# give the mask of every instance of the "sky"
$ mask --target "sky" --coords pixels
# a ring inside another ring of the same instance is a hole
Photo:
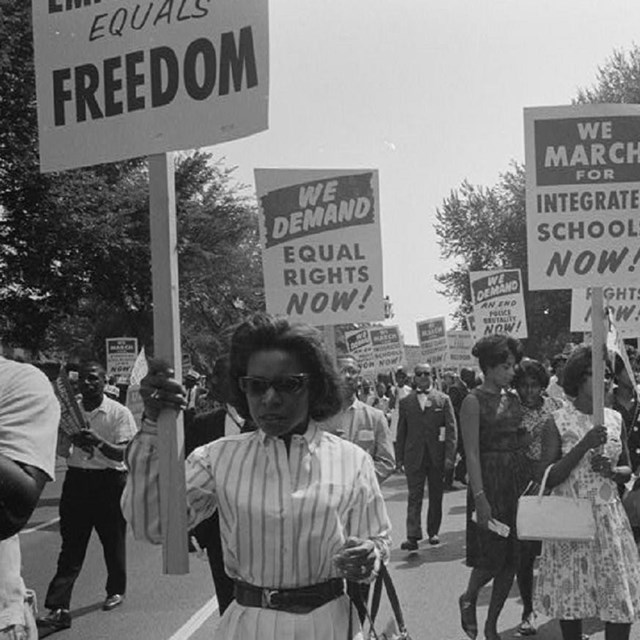
[[[270,0],[270,122],[268,131],[208,149],[236,169],[237,180],[254,188],[253,168],[373,168],[379,170],[384,291],[392,300],[395,317],[385,324],[399,324],[406,344],[417,344],[416,322],[436,316],[449,316],[456,304],[440,294],[434,275],[447,271],[433,227],[437,208],[465,179],[474,185],[494,186],[513,161],[524,162],[523,107],[570,104],[579,89],[593,85],[599,69],[617,49],[627,50],[639,42],[640,4],[637,0],[297,0]]]

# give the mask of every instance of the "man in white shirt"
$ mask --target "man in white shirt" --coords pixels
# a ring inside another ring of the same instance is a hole
[[[81,406],[88,427],[72,439],[67,460],[68,469],[64,481],[60,503],[60,527],[62,545],[56,574],[48,587],[45,604],[50,613],[38,621],[38,627],[51,632],[71,627],[70,604],[73,587],[81,569],[91,534],[95,527],[103,546],[108,575],[103,610],[110,610],[122,603],[126,587],[126,551],[125,542],[126,524],[120,508],[120,498],[126,482],[126,471],[124,456],[126,445],[136,432],[135,422],[129,409],[104,395],[106,379],[104,368],[98,362],[85,362],[79,368],[78,383],[82,399]]]
[[[0,486],[2,490],[0,494],[0,639],[27,638],[37,638],[37,631],[31,610],[27,603],[27,592],[20,573],[21,565],[20,545],[17,533],[24,527],[35,507],[45,484],[54,478],[55,451],[60,409],[47,376],[33,366],[8,360],[0,356]]]

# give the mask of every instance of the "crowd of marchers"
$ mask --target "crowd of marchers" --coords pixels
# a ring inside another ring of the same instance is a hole
[[[80,432],[70,435],[59,428],[60,408],[49,379],[33,365],[0,359],[0,640],[32,639],[72,627],[72,594],[94,528],[102,544],[106,568],[104,611],[114,611],[127,601],[126,536],[128,525],[136,538],[162,543],[157,445],[158,417],[164,409],[183,413],[185,434],[186,508],[190,548],[206,551],[221,615],[216,638],[361,638],[372,584],[391,556],[391,526],[380,486],[393,474],[404,474],[407,490],[406,529],[398,547],[410,554],[419,553],[421,543],[439,546],[444,491],[456,487],[467,491],[466,562],[471,570],[465,592],[451,596],[458,604],[461,628],[473,640],[481,633],[476,609],[479,591],[491,582],[491,597],[481,636],[488,640],[500,640],[499,617],[515,579],[523,602],[519,635],[536,635],[536,612],[559,620],[563,640],[582,640],[582,619],[598,617],[604,624],[606,640],[629,640],[632,625],[640,616],[640,480],[640,405],[633,358],[615,354],[606,361],[604,378],[593,384],[591,347],[571,344],[547,366],[524,356],[520,341],[503,334],[482,338],[472,349],[479,367],[444,371],[425,362],[365,380],[358,359],[349,353],[332,358],[317,329],[259,313],[234,327],[227,355],[216,362],[209,380],[190,369],[179,382],[168,364],[153,359],[140,387],[145,411],[139,426],[99,361],[81,361],[72,379],[84,425]],[[60,553],[38,618],[34,597],[20,577],[19,531],[27,523],[45,483],[53,479],[56,454],[67,459],[60,503]],[[595,527],[593,540],[519,540],[516,523],[519,497],[542,482],[552,494],[578,497],[590,503]],[[594,424],[593,388],[604,385],[604,421]]]

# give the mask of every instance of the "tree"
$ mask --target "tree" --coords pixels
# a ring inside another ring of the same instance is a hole
[[[152,313],[149,232],[148,177],[145,161],[138,159],[58,173],[40,174],[38,165],[37,124],[30,3],[0,0],[0,223],[0,337],[18,346],[64,354],[81,349],[103,357],[105,336],[130,335],[149,347],[152,341]],[[176,182],[183,344],[193,355],[212,358],[222,349],[220,330],[246,313],[264,307],[255,204],[230,180],[230,170],[212,162],[211,154],[197,153],[177,157]]]
[[[552,291],[538,292],[528,291],[525,207],[525,175],[523,166],[514,163],[509,171],[501,175],[498,183],[490,188],[474,186],[465,181],[458,190],[453,190],[437,211],[435,228],[443,258],[456,258],[457,266],[435,277],[444,287],[445,296],[461,302],[455,315],[461,326],[466,326],[465,316],[472,311],[471,296],[468,272],[507,268],[518,268],[522,270],[529,337],[525,345],[527,354],[533,357],[543,358],[558,352],[571,337],[569,330],[570,304],[570,291]]]
[[[529,337],[525,344],[526,354],[542,359],[560,351],[567,341],[577,341],[578,336],[569,332],[571,294],[570,290],[528,291],[525,204],[525,176],[523,166],[513,162],[511,168],[501,176],[497,184],[491,187],[474,186],[465,181],[446,198],[436,212],[436,229],[443,258],[454,258],[457,262],[456,266],[436,277],[447,297],[458,302],[459,306],[455,314],[460,324],[464,327],[464,318],[472,309],[468,271],[488,270],[496,268],[518,268],[522,270]],[[629,52],[616,51],[597,72],[596,82],[592,87],[579,90],[575,103],[640,103],[640,47],[634,46]]]

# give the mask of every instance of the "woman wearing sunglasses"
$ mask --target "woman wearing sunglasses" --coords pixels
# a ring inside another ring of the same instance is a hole
[[[539,609],[548,617],[559,618],[563,640],[580,640],[582,636],[582,618],[598,618],[605,623],[605,640],[628,640],[632,622],[640,618],[640,562],[628,520],[621,503],[615,482],[627,482],[631,474],[627,449],[623,438],[622,419],[618,412],[605,408],[603,425],[593,425],[592,366],[591,347],[583,345],[575,349],[569,358],[564,371],[563,386],[566,395],[574,399],[555,412],[543,430],[541,458],[537,476],[552,464],[546,485],[556,494],[588,499],[592,502],[596,531],[594,542],[558,541],[543,541],[536,590]],[[610,371],[602,383],[609,384]]]
[[[368,582],[388,556],[390,524],[370,456],[357,446],[320,429],[318,423],[340,410],[339,379],[318,331],[306,325],[292,325],[286,320],[259,314],[239,325],[232,336],[230,356],[230,385],[232,402],[242,417],[252,419],[258,431],[224,438],[193,451],[186,463],[188,526],[192,527],[218,508],[226,571],[235,580],[235,600],[222,616],[215,638],[227,640],[307,640],[331,638],[363,638],[358,618],[345,593],[344,579]],[[146,416],[143,427],[128,451],[133,485],[155,449],[154,423],[162,407],[182,405],[182,388],[167,377],[167,371],[155,367],[141,384]],[[148,514],[158,508],[137,498],[142,494],[133,487],[125,496],[125,509],[136,535],[158,543],[160,539],[159,519],[150,523]],[[157,483],[157,475],[145,476],[145,484]]]

